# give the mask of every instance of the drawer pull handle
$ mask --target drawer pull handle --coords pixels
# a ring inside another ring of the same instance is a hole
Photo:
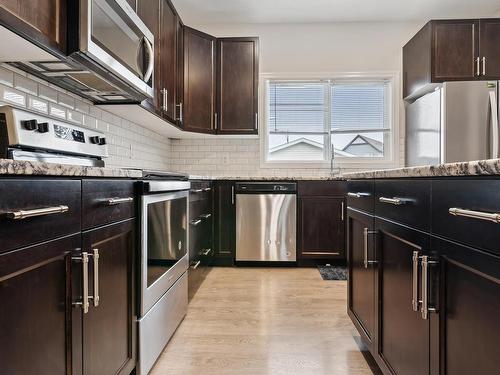
[[[200,224],[201,222],[201,220],[199,219],[195,220],[192,220],[190,223],[191,225],[196,226]]]
[[[27,210],[19,210],[5,213],[4,216],[9,219],[16,220],[20,220],[33,217],[50,215],[53,214],[58,214],[63,213],[69,211],[69,207],[65,205],[61,205],[59,206],[42,208]]]
[[[192,265],[191,268],[194,270],[198,268],[201,263],[201,261],[198,261]]]
[[[206,213],[208,214],[203,214],[199,216],[202,218],[207,219],[211,217],[213,215],[210,213]]]
[[[208,192],[212,190],[210,187],[208,187],[203,189],[202,188],[203,192]]]
[[[208,248],[210,249],[202,249],[201,253],[203,256],[207,256],[211,253],[212,249]]]
[[[130,203],[134,201],[134,198],[130,197],[125,197],[127,198],[111,198],[106,201],[108,206],[111,206],[121,204]]]
[[[397,197],[392,198],[380,197],[379,200],[379,202],[384,203],[395,205],[401,205],[405,204],[405,200],[404,200],[400,198],[395,198]]]
[[[355,192],[357,193],[352,192],[348,192],[347,195],[348,197],[355,198],[369,197],[370,195],[369,193],[365,193]]]
[[[419,259],[420,259],[418,251],[413,251],[412,262],[412,307],[413,311],[418,312],[419,305],[418,292],[418,280],[419,272],[418,274],[419,263]]]
[[[190,192],[193,193],[200,193],[204,191],[204,189],[191,189]]]
[[[489,221],[496,223],[500,223],[500,214],[498,213],[488,213],[457,208],[450,208],[449,210],[449,214],[455,216],[460,216],[465,217],[482,220]]]

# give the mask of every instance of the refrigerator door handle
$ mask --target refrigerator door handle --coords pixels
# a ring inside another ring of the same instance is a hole
[[[491,118],[490,122],[491,126],[491,133],[492,141],[491,158],[495,159],[499,157],[499,131],[498,126],[499,128],[498,111],[498,104],[496,95],[496,91],[490,91],[489,95],[491,112]]]

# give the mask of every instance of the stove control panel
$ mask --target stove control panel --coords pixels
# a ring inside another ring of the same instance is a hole
[[[47,150],[78,155],[85,155],[103,158],[108,156],[108,150],[105,135],[101,132],[81,126],[39,115],[34,114],[28,111],[15,108],[8,106],[4,106],[0,108],[0,127],[4,127],[4,131],[0,131],[0,133],[7,137],[9,146],[34,149]]]

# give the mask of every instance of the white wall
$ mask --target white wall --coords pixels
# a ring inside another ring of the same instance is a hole
[[[193,25],[194,27],[218,37],[231,36],[258,36],[260,40],[260,73],[331,73],[393,71],[401,73],[402,57],[402,46],[422,27],[423,23],[356,23],[292,24],[204,25]],[[171,164],[172,168],[198,174],[216,175],[283,176],[316,176],[329,174],[329,169],[269,169],[260,167],[259,146],[258,140],[176,140],[172,142]],[[403,164],[404,131],[400,132],[399,163]],[[397,125],[402,130],[404,126],[404,113],[401,100],[401,109]]]

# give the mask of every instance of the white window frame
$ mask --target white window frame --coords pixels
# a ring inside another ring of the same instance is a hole
[[[384,147],[390,147],[383,157],[334,157],[334,167],[345,169],[360,169],[365,168],[369,169],[399,167],[400,126],[399,107],[402,103],[398,99],[400,95],[400,87],[399,72],[389,71],[391,72],[335,73],[264,73],[260,75],[260,127],[259,131],[260,145],[260,168],[294,169],[317,168],[330,168],[331,162],[326,156],[330,155],[331,143],[330,139],[326,144],[325,151],[325,160],[318,161],[314,160],[305,160],[301,161],[293,160],[288,161],[278,160],[269,160],[268,127],[268,91],[269,81],[333,81],[359,82],[380,81],[389,81],[388,96],[389,113],[388,124],[390,131],[385,134],[388,139],[384,139]]]

